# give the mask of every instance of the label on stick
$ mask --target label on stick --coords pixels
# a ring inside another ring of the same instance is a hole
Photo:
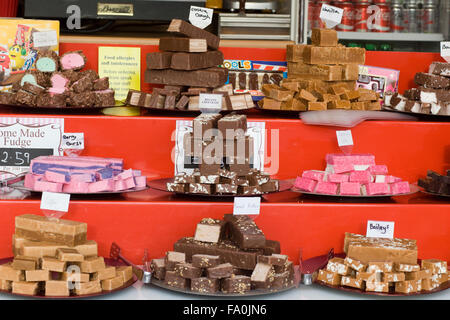
[[[199,28],[203,29],[210,25],[212,22],[213,14],[214,10],[212,9],[202,7],[192,6],[190,6],[189,20],[191,24]]]
[[[351,154],[353,147],[353,142],[351,130],[345,130],[343,131],[336,131],[337,138],[338,142],[338,144],[342,152],[347,155]]]
[[[222,100],[223,96],[220,94],[207,94],[201,93],[199,96],[199,107],[200,111],[208,113],[218,113],[221,111],[222,107]]]
[[[235,197],[234,200],[233,215],[259,215],[260,211],[260,207],[261,199],[260,197]]]
[[[83,150],[84,148],[84,133],[64,133],[62,137],[62,148],[65,149],[74,149]]]
[[[373,237],[386,238],[393,239],[394,235],[394,222],[384,221],[376,221],[368,220],[367,225],[366,237]]]
[[[444,41],[442,42],[441,43],[441,55],[444,60],[448,63],[450,63],[450,41]]]
[[[343,15],[343,9],[325,4],[323,4],[321,8],[320,15],[320,19],[325,23],[327,28],[333,28],[339,24],[341,23]]]
[[[70,194],[63,193],[43,192],[42,194],[40,208],[42,210],[47,210],[64,212],[68,212],[69,205],[70,199]]]

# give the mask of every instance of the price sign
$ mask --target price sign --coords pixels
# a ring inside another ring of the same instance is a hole
[[[336,131],[337,136],[338,144],[340,147],[345,146],[353,146],[353,142],[351,130],[346,130],[344,131]]]
[[[259,215],[260,211],[260,207],[261,199],[260,197],[235,197],[234,199],[234,203],[233,214],[236,215]]]
[[[190,6],[189,20],[193,26],[203,29],[207,27],[207,26],[211,24],[213,16],[213,9],[206,8],[194,6]]]
[[[5,148],[0,148],[0,166],[12,166],[14,167],[29,166],[31,160],[39,156],[44,156],[53,155],[53,149],[29,149]]]
[[[199,97],[199,107],[200,111],[207,113],[218,113],[221,111],[222,107],[222,102],[223,96],[220,94],[205,94],[201,93]]]
[[[84,148],[84,133],[64,133],[62,137],[62,148],[65,149],[74,149],[83,150]]]
[[[443,41],[445,42],[441,42],[441,55],[444,59],[446,62],[450,63],[450,41]]]
[[[369,220],[367,223],[367,227],[366,236],[369,237],[373,237],[388,238],[393,239],[394,235],[394,222],[378,221],[373,221]]]
[[[343,15],[343,9],[336,7],[324,4],[323,4],[321,8],[320,15],[320,19],[325,23],[327,28],[333,28],[339,24],[341,23]]]

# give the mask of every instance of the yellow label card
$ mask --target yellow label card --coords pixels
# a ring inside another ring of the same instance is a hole
[[[141,49],[132,47],[99,47],[98,71],[100,77],[109,77],[110,88],[115,89],[115,100],[122,100],[126,99],[129,89],[140,90],[140,74],[141,68],[140,64],[141,58]]]

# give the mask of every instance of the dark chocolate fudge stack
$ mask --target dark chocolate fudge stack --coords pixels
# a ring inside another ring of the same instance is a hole
[[[182,20],[173,19],[168,29],[169,32],[178,34],[178,37],[161,38],[159,44],[159,51],[147,54],[147,69],[145,75],[145,82],[153,84],[165,85],[163,88],[154,88],[152,94],[134,90],[130,90],[126,102],[129,105],[142,107],[164,109],[199,110],[199,93],[213,93],[222,95],[222,110],[239,110],[251,108],[254,104],[250,94],[244,94],[234,95],[232,84],[225,85],[228,79],[228,68],[218,67],[223,64],[224,57],[222,52],[218,50],[219,44],[219,37],[202,29],[196,27]]]
[[[235,216],[231,214],[225,214],[223,220],[207,218],[202,219],[197,225],[195,236],[182,238],[175,243],[173,251],[167,252],[165,258],[152,260],[151,265],[153,277],[164,281],[167,285],[183,289],[188,289],[202,293],[215,293],[221,291],[225,293],[244,294],[252,290],[278,290],[294,285],[294,266],[287,256],[280,254],[280,245],[278,241],[267,240],[264,234],[249,216]]]
[[[450,170],[446,170],[446,175],[442,175],[432,170],[428,170],[427,175],[425,179],[418,179],[418,185],[423,188],[428,192],[442,195],[446,196],[450,196]]]
[[[109,81],[108,77],[99,79],[97,72],[90,69],[82,71],[86,63],[86,58],[81,51],[72,51],[59,56],[54,51],[46,51],[38,53],[38,58],[36,62],[36,70],[26,71],[19,81],[13,84],[11,92],[0,93],[0,104],[15,105],[23,105],[41,107],[64,107],[69,106],[90,107],[115,106],[114,91],[109,88]]]
[[[210,195],[257,195],[279,190],[279,181],[271,179],[269,175],[252,167],[254,139],[246,134],[247,126],[247,116],[238,114],[232,113],[223,117],[219,114],[202,114],[193,120],[193,132],[184,134],[184,145],[185,167],[195,168],[193,174],[180,173],[174,177],[173,183],[167,183],[167,190],[171,192],[184,193],[194,193]]]
[[[442,115],[450,115],[450,63],[434,62],[429,66],[428,74],[422,72],[416,73],[414,80],[417,85],[417,88],[412,88],[405,91],[403,95],[396,93],[386,94],[384,100],[386,106],[400,111],[404,111],[427,114]]]

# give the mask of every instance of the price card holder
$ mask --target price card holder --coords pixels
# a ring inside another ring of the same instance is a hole
[[[320,18],[325,24],[327,28],[333,28],[339,24],[341,23],[343,15],[343,9],[336,7],[324,4],[323,4],[321,8],[320,14]]]
[[[192,6],[190,8],[189,16],[189,20],[191,24],[199,28],[203,29],[210,25],[212,22],[213,14],[214,10],[212,9],[202,7]]]
[[[48,218],[52,218],[57,219],[61,218],[64,214],[68,212],[70,199],[70,194],[63,193],[43,192],[41,199],[40,209],[43,210],[44,215]]]
[[[223,96],[220,94],[209,94],[201,93],[199,96],[199,110],[203,113],[219,113],[222,109],[222,102]]]
[[[367,225],[366,237],[373,237],[386,238],[393,239],[394,237],[394,222],[380,221],[376,221],[368,220]]]
[[[441,55],[444,60],[448,63],[450,63],[450,41],[444,41],[440,43],[441,45]]]
[[[84,149],[84,133],[64,133],[62,136],[62,147],[64,151],[64,153],[68,156],[79,156],[82,152]]]
[[[260,213],[260,208],[261,198],[259,197],[234,197],[233,215],[248,215],[253,219],[255,219]]]
[[[343,131],[336,131],[337,138],[338,144],[341,150],[344,154],[348,155],[352,153],[353,145],[354,145],[351,130],[345,130]]]

